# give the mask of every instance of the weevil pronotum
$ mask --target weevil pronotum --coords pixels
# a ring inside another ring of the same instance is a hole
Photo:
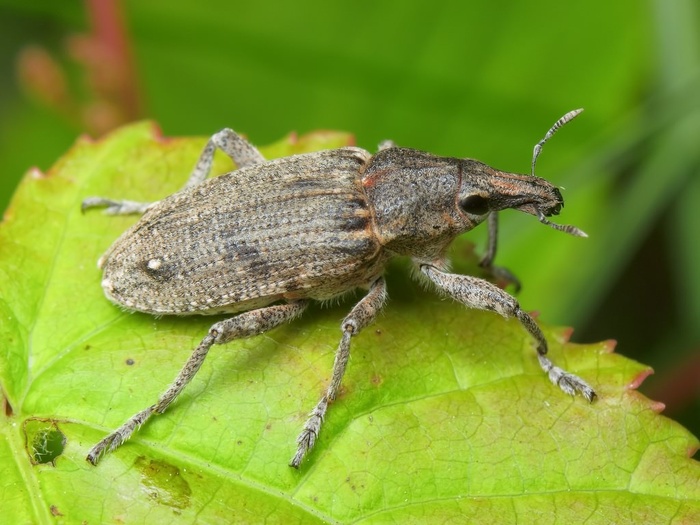
[[[539,327],[510,294],[481,278],[449,273],[445,253],[454,238],[488,219],[489,247],[480,265],[515,282],[510,273],[492,265],[496,250],[497,212],[510,208],[536,216],[540,222],[573,235],[586,236],[579,228],[551,223],[546,218],[559,213],[564,203],[559,189],[533,173],[542,146],[559,127],[576,117],[583,110],[575,110],[563,116],[534,148],[531,175],[504,173],[475,160],[441,157],[385,142],[374,156],[361,148],[347,147],[267,161],[252,144],[228,128],[211,136],[183,190],[153,204],[88,197],[82,208],[105,207],[108,214],[143,213],[142,218],[110,247],[97,264],[103,271],[102,287],[109,300],[126,309],[157,315],[238,314],[213,324],[175,379],[156,403],[136,414],[88,451],[87,460],[96,465],[103,454],[116,449],[153,415],[163,413],[199,370],[212,346],[266,332],[302,314],[310,300],[327,300],[359,287],[369,290],[341,322],[341,339],[336,352],[331,381],[302,428],[290,465],[297,468],[316,442],[329,404],[337,395],[348,362],[351,338],[375,319],[387,297],[383,271],[393,256],[409,256],[422,276],[434,284],[442,293],[468,306],[517,318],[536,343],[539,363],[552,382],[570,395],[579,392],[591,402],[596,392],[580,378],[554,365],[547,356],[547,342]],[[207,180],[216,148],[231,156],[238,170]]]

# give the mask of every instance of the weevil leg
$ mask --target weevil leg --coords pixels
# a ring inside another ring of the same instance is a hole
[[[82,212],[90,208],[103,207],[105,214],[113,215],[143,214],[152,203],[146,202],[140,202],[125,200],[115,200],[99,197],[88,197],[82,201],[81,208]]]
[[[223,344],[236,339],[257,335],[270,330],[275,327],[300,315],[308,305],[308,301],[296,301],[291,303],[270,306],[242,313],[232,318],[215,323],[191,355],[173,382],[161,396],[157,403],[139,412],[127,420],[123,425],[96,444],[89,452],[86,459],[95,466],[103,455],[116,449],[128,439],[134,432],[138,428],[154,415],[163,413],[196,374],[203,363],[211,347],[216,344]]]
[[[186,183],[183,188],[187,188],[198,185],[206,179],[211,169],[215,152],[217,148],[225,152],[234,162],[238,169],[265,162],[265,158],[252,144],[229,128],[225,128],[213,135],[207,143]],[[82,201],[81,209],[84,213],[86,209],[99,207],[104,208],[104,213],[112,215],[143,214],[154,202],[138,202],[126,200],[116,200],[99,197],[89,197]]]
[[[487,221],[488,231],[487,249],[486,253],[479,263],[480,266],[485,269],[495,278],[514,285],[516,293],[521,290],[521,284],[518,278],[506,268],[495,266],[493,264],[497,250],[498,224],[498,212],[491,212],[488,217]]]
[[[593,389],[582,379],[556,366],[546,357],[547,351],[547,342],[541,330],[532,318],[521,309],[516,299],[501,289],[485,280],[470,276],[452,274],[441,271],[430,265],[422,264],[420,269],[439,289],[457,301],[462,303],[469,307],[494,311],[505,317],[516,317],[536,341],[539,362],[542,368],[547,374],[552,383],[559,386],[567,394],[574,395],[578,391],[589,401],[593,400],[596,395]]]
[[[350,354],[350,343],[351,337],[359,333],[362,328],[373,322],[386,300],[386,284],[384,278],[380,277],[372,285],[367,295],[360,300],[341,323],[342,337],[335,355],[332,377],[329,385],[318,403],[309,416],[297,440],[297,450],[289,465],[297,469],[306,455],[313,447],[318,437],[328,406],[336,397],[344,375]]]
[[[155,202],[141,202],[125,200],[115,200],[107,198],[97,197],[88,197],[81,202],[81,211],[84,212],[88,209],[93,208],[104,208],[103,212],[108,215],[119,215],[142,214]]]
[[[207,143],[184,188],[186,188],[198,185],[206,179],[211,169],[215,152],[217,148],[226,153],[234,162],[239,169],[265,162],[266,160],[256,147],[245,139],[229,128],[225,128],[212,136]]]

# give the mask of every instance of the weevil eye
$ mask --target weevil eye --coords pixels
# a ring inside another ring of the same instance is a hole
[[[489,212],[489,200],[484,196],[474,194],[476,195],[471,195],[461,200],[459,204],[460,208],[466,213],[476,215],[483,215]]]

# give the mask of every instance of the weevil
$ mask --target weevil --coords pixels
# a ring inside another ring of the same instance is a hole
[[[290,466],[297,468],[316,442],[329,404],[336,398],[349,360],[351,339],[376,318],[387,298],[384,268],[395,255],[411,257],[419,276],[433,283],[441,293],[467,306],[517,318],[534,340],[539,363],[552,382],[568,394],[580,393],[591,402],[597,394],[584,380],[554,365],[547,356],[547,341],[536,323],[509,293],[482,278],[449,273],[445,252],[455,237],[488,220],[489,243],[481,266],[515,282],[510,273],[493,265],[496,249],[498,211],[511,208],[536,216],[540,222],[573,235],[586,236],[579,228],[552,223],[546,218],[559,213],[564,203],[559,189],[533,173],[542,146],[558,128],[582,112],[578,109],[561,117],[534,148],[530,175],[502,172],[476,160],[444,157],[384,142],[375,155],[355,146],[266,160],[252,144],[229,128],[211,136],[183,189],[157,202],[145,203],[90,197],[83,202],[83,208],[104,207],[107,214],[144,214],[97,262],[103,273],[102,286],[108,299],[124,309],[156,315],[237,314],[213,324],[159,400],[133,416],[89,450],[87,460],[96,465],[102,455],[117,448],[153,415],[163,413],[199,370],[212,346],[264,333],[300,315],[312,300],[325,301],[360,287],[368,291],[343,320],[330,382],[302,428]],[[221,149],[236,163],[237,171],[207,179],[216,149]]]

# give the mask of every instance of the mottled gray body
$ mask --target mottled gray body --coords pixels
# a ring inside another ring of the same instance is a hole
[[[163,412],[198,372],[211,346],[262,333],[302,314],[310,299],[325,300],[357,288],[369,290],[344,319],[330,383],[302,429],[291,465],[297,468],[316,441],[329,403],[336,398],[349,358],[351,338],[375,319],[386,300],[386,285],[382,274],[387,261],[398,254],[411,257],[419,272],[445,294],[465,305],[517,318],[536,341],[539,363],[552,382],[569,394],[580,392],[591,401],[596,394],[582,379],[553,365],[547,357],[547,342],[538,326],[511,295],[483,279],[448,273],[445,252],[454,238],[488,219],[490,243],[481,265],[495,274],[517,282],[509,272],[492,265],[496,250],[497,212],[510,207],[536,216],[543,223],[575,235],[586,235],[574,227],[551,224],[545,217],[558,214],[564,202],[558,189],[539,177],[501,172],[475,160],[440,157],[387,143],[375,156],[359,148],[345,148],[266,161],[251,144],[227,128],[212,136],[183,190],[154,204],[96,198],[85,199],[83,207],[106,206],[108,214],[144,213],[140,221],[120,237],[98,262],[104,272],[102,284],[108,298],[122,307],[158,315],[241,313],[213,325],[158,402],[139,412],[89,450],[88,460],[96,465],[102,454],[115,449],[152,415]],[[239,170],[206,181],[216,148],[223,149],[236,163]]]
[[[312,166],[305,155],[284,158],[252,166],[209,180],[175,194],[151,206],[141,220],[121,237],[103,257],[100,264],[104,271],[103,288],[111,300],[128,308],[149,313],[178,315],[232,313],[258,308],[277,301],[306,298],[324,300],[371,282],[381,274],[387,257],[373,231],[371,214],[359,173],[370,155],[358,147],[315,154]]]

